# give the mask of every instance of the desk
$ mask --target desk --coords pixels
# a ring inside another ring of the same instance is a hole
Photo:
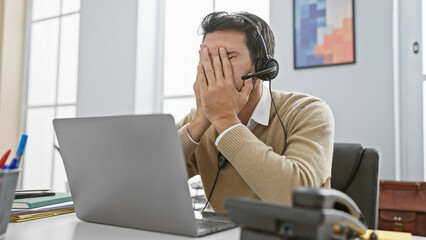
[[[131,240],[151,239],[155,240],[164,239],[183,240],[181,239],[204,240],[208,239],[223,240],[227,240],[231,239],[238,240],[240,237],[240,229],[236,228],[198,238],[187,237],[140,230],[85,222],[78,220],[75,213],[58,216],[25,222],[19,223],[9,223],[6,236],[6,240],[23,240],[32,239],[55,240],[91,240],[95,239],[110,240],[122,239]],[[426,237],[413,236],[413,240],[426,240]]]
[[[74,213],[73,213],[47,218],[19,223],[9,223],[6,236],[6,240],[28,240],[32,239],[55,240],[91,240],[95,239],[110,240],[124,239],[132,240],[151,239],[156,240],[163,239],[173,239],[180,240],[184,239],[217,240],[225,240],[233,239],[238,240],[240,237],[240,229],[236,228],[198,238],[188,237],[161,233],[106,225],[86,222],[79,220]]]

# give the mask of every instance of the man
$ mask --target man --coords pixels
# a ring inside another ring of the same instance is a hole
[[[178,123],[179,133],[186,158],[189,177],[200,174],[206,195],[210,198],[210,204],[216,212],[225,212],[224,201],[227,196],[245,197],[287,203],[291,203],[291,193],[294,188],[301,185],[330,187],[332,154],[333,150],[334,122],[331,111],[325,102],[317,98],[298,93],[289,93],[273,91],[272,95],[284,124],[287,135],[286,142],[280,121],[276,114],[267,88],[263,87],[262,80],[255,77],[244,81],[240,77],[256,72],[255,66],[258,59],[266,55],[255,26],[244,18],[247,18],[257,25],[265,41],[269,55],[273,56],[275,44],[273,34],[268,25],[259,17],[245,12],[231,15],[225,12],[215,12],[206,16],[201,24],[203,39],[199,52],[200,60],[194,85],[197,108],[192,110],[183,120]],[[219,151],[230,162],[219,171],[218,162]],[[281,154],[286,144],[285,153]]]

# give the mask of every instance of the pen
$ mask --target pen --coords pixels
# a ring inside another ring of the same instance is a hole
[[[19,190],[15,190],[16,193],[21,193],[36,192],[47,192],[51,190],[49,189],[34,189],[26,190],[21,189]]]
[[[15,159],[14,157],[11,163],[7,168],[8,169],[14,169],[18,167],[18,158],[15,157]]]
[[[28,135],[24,134],[22,134],[19,146],[17,152],[17,157],[16,155],[17,160],[17,164],[16,166],[17,168],[19,164],[22,156],[24,152],[28,137]]]
[[[3,156],[0,160],[0,169],[3,168],[3,167],[5,164],[10,153],[11,153],[11,149],[9,149]]]

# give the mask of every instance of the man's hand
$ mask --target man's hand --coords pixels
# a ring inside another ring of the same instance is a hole
[[[226,49],[222,47],[219,49],[214,45],[210,50],[210,56],[209,53],[209,49],[205,47],[202,48],[200,56],[200,64],[197,71],[200,78],[200,94],[203,112],[207,118],[215,127],[219,134],[228,128],[239,123],[241,123],[237,116],[248,100],[253,87],[251,79],[245,81],[241,91],[237,91],[234,82],[232,71],[232,67],[230,63]]]
[[[188,126],[187,130],[189,134],[193,140],[198,142],[202,136],[209,127],[211,124],[209,120],[206,117],[203,111],[201,102],[200,91],[200,82],[204,77],[204,72],[200,71],[198,67],[197,70],[197,75],[195,83],[193,85],[193,89],[195,94],[196,100],[196,104],[197,110],[196,115],[194,119]],[[202,44],[200,48],[206,47]],[[200,49],[199,54],[201,51]]]

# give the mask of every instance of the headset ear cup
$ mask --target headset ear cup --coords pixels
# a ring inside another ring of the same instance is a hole
[[[269,79],[270,80],[274,79],[278,74],[279,70],[279,66],[278,61],[273,58],[269,58],[266,63],[265,69],[270,68],[276,67],[276,71],[274,71],[270,73],[265,74],[265,78]]]
[[[276,67],[276,71],[271,72],[260,75],[257,77],[263,80],[271,80],[275,78],[278,74],[279,68],[278,61],[271,57],[265,61],[264,58],[261,58],[257,61],[256,66],[256,72],[259,72],[266,69]]]

